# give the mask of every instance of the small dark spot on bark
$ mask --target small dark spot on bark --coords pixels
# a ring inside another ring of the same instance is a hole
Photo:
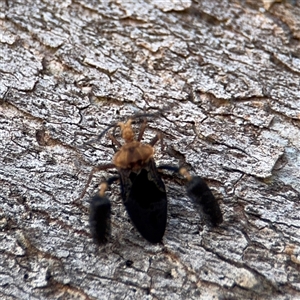
[[[131,260],[126,260],[126,263],[125,263],[127,267],[131,267],[133,265],[133,261]]]
[[[45,278],[47,282],[48,281],[50,280],[52,276],[51,277],[51,272],[48,270],[47,270]]]
[[[77,175],[72,175],[71,177],[76,180],[78,180],[79,179]]]
[[[43,130],[37,130],[36,133],[36,139],[39,145],[42,146],[46,146],[47,144],[47,142],[45,140],[45,131]]]

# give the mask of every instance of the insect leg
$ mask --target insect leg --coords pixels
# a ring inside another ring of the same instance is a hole
[[[82,199],[85,194],[90,183],[94,174],[95,173],[101,170],[105,170],[113,168],[115,168],[115,165],[113,164],[105,164],[107,165],[103,165],[94,167],[90,173],[89,177],[85,185],[85,186],[80,195],[74,202],[77,202]]]
[[[116,144],[120,149],[122,147],[121,143],[117,140],[115,136],[111,134],[108,134],[107,137],[111,140],[113,144],[113,148],[115,152],[117,151],[115,147]]]
[[[176,173],[179,173],[179,168],[175,166],[169,165],[161,165],[156,168],[160,170],[165,170],[172,171]]]
[[[208,224],[215,226],[223,222],[222,214],[218,203],[208,186],[202,178],[198,176],[193,176],[184,168],[179,168],[175,166],[167,165],[162,165],[157,167],[157,169],[162,170],[166,170],[181,174],[183,176],[187,179],[186,187],[188,195],[193,202],[196,207],[200,212],[201,215]]]
[[[109,199],[105,195],[105,191],[107,188],[107,183],[105,182],[100,185],[99,193],[98,193],[91,199],[89,223],[90,223],[90,230],[94,240],[99,243],[105,243],[110,233],[111,229],[110,221],[111,205]]]
[[[90,230],[94,240],[100,244],[105,243],[111,231],[111,224],[110,220],[111,208],[111,204],[108,198],[106,197],[105,192],[109,186],[115,181],[119,179],[119,176],[110,177],[106,182],[102,182],[99,187],[99,192],[91,198],[90,211],[90,215],[89,219],[90,225]]]
[[[180,168],[179,173],[184,176],[187,180],[186,188],[188,196],[190,197],[195,205],[200,211],[200,213],[206,222],[214,226],[216,226],[223,222],[222,214],[218,203],[208,186],[202,178],[198,176],[193,176],[184,168]]]
[[[163,139],[163,137],[161,133],[157,133],[153,139],[151,140],[149,144],[153,147],[157,142],[159,140],[160,140],[161,150],[162,152],[164,148]]]
[[[138,137],[138,139],[136,140],[141,141],[144,133],[147,126],[147,121],[145,118],[142,125],[141,125]]]
[[[149,144],[153,147],[157,142],[159,139],[161,143],[161,147],[162,151],[164,147],[163,144],[163,138],[161,133],[157,133],[153,139],[151,140]],[[144,133],[147,126],[147,121],[148,120],[144,119],[143,123],[140,128],[139,134],[137,140],[140,141],[141,141]]]

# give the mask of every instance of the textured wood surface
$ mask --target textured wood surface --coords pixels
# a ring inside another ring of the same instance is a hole
[[[0,226],[0,299],[285,299],[300,299],[300,130],[300,1],[224,1],[156,0],[152,1],[38,0],[7,0],[0,2]],[[163,108],[167,108],[160,117],[151,119],[144,140],[149,142],[157,130],[164,135],[165,152],[157,145],[155,157],[158,164],[186,165],[191,172],[204,178],[219,201],[225,222],[218,228],[207,228],[187,197],[181,177],[168,174],[165,178],[169,201],[168,225],[162,244],[153,245],[144,240],[133,227],[122,204],[118,184],[114,184],[109,194],[112,201],[112,235],[107,245],[100,247],[93,243],[89,231],[88,216],[89,200],[103,178],[115,174],[115,170],[96,172],[85,195],[77,201],[94,166],[110,163],[114,152],[105,136],[99,143],[90,143],[112,122],[123,120],[136,113],[156,113]]]

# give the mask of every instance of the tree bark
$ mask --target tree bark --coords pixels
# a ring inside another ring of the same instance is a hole
[[[79,0],[49,1],[8,0],[0,2],[0,98],[0,224],[1,230],[0,299],[296,299],[300,298],[300,219],[299,215],[300,205],[300,96],[300,6],[299,1],[225,1],[209,0],[99,1]],[[162,243],[154,245],[144,240],[130,222],[121,200],[118,183],[112,185],[109,196],[112,201],[112,234],[107,244],[100,246],[93,242],[89,228],[89,201],[102,180],[116,174],[114,169],[95,172],[86,192],[80,197],[93,167],[111,163],[114,152],[106,135],[95,141],[101,132],[114,122],[123,121],[138,113],[155,114],[145,132],[144,141],[149,142],[157,132],[163,134],[165,149],[155,146],[155,159],[158,164],[184,165],[194,174],[201,176],[209,185],[221,206],[224,222],[216,228],[207,227],[187,196],[182,177],[168,173],[164,178],[168,196],[168,224]]]

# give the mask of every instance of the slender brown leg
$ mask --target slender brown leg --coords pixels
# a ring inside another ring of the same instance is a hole
[[[157,133],[153,139],[151,140],[149,144],[153,147],[157,142],[159,140],[160,140],[161,148],[162,152],[164,148],[163,139],[163,137],[161,133]]]
[[[83,198],[89,186],[93,176],[96,172],[103,170],[112,169],[110,168],[115,168],[115,165],[111,163],[112,164],[108,164],[94,167],[91,171],[87,181],[83,190],[80,195],[74,202],[77,202]]]
[[[138,137],[138,139],[136,140],[141,141],[145,130],[147,126],[147,122],[146,118],[143,122],[143,124],[141,125]]]
[[[108,134],[107,137],[114,143],[112,144],[116,144],[120,149],[122,145],[121,144],[116,138],[114,138],[116,137],[111,134]]]
[[[151,140],[150,145],[153,147],[157,142],[159,139],[161,142],[161,149],[163,150],[164,146],[163,148],[163,140],[162,135],[161,133],[157,133],[155,137]],[[141,141],[142,138],[145,130],[147,126],[147,120],[145,119],[140,129],[138,137],[138,139],[136,140]]]

